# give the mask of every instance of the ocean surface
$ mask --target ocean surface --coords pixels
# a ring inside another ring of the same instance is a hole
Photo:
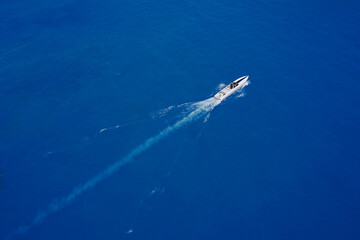
[[[275,239],[279,240],[328,239],[360,239],[360,6],[360,1],[294,1],[276,0],[236,1],[232,0],[186,1],[44,0],[1,0],[0,8],[0,239],[34,239],[38,240],[95,239],[167,240],[172,239]],[[209,99],[223,86],[244,75],[249,75],[250,84],[217,106]]]

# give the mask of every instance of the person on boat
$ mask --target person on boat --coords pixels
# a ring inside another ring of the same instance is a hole
[[[235,85],[236,84],[232,83],[230,85],[230,89],[233,89]]]

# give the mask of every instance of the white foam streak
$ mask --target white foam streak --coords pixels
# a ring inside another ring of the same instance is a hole
[[[186,116],[181,119],[174,124],[166,128],[160,132],[156,135],[148,139],[144,142],[131,151],[128,155],[112,164],[96,175],[83,184],[76,187],[67,195],[59,199],[52,202],[48,207],[41,211],[36,215],[28,226],[22,226],[18,227],[15,231],[8,235],[6,239],[12,239],[17,236],[26,233],[30,229],[37,225],[41,224],[46,218],[72,203],[75,199],[81,195],[86,191],[92,188],[106,178],[112,175],[117,171],[123,166],[133,161],[135,158],[137,156],[148,149],[155,144],[167,136],[171,133],[203,115],[209,112],[216,106],[221,103],[211,98],[204,101],[196,103],[196,109],[191,112]],[[103,129],[100,131],[104,131],[107,129]]]
[[[153,119],[165,117],[171,111],[175,109],[181,108],[185,109],[186,112],[189,112],[187,111],[192,109],[191,108],[193,105],[193,103],[185,103],[174,106],[176,105],[170,106],[168,107],[157,111],[150,116],[153,118]]]
[[[218,85],[216,89],[218,91],[222,90],[226,85],[225,83],[222,83],[218,84]]]
[[[170,107],[163,109],[162,109],[158,111],[154,114],[153,114],[152,118],[156,118],[165,116],[168,112],[174,108],[176,107],[174,106],[170,106]]]
[[[107,130],[108,130],[108,128],[104,128],[100,130],[99,133],[101,133]]]

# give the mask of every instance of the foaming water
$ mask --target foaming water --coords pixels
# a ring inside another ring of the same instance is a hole
[[[237,95],[234,97],[238,98],[243,97],[245,96],[245,92],[242,91],[243,89],[244,88],[250,84],[251,83],[248,79],[241,88],[237,91]]]
[[[154,119],[161,118],[167,116],[169,112],[175,109],[181,109],[186,112],[188,113],[191,109],[195,109],[192,107],[197,103],[190,102],[189,103],[185,103],[177,105],[173,105],[163,109],[159,110],[154,113],[151,114],[151,117]]]
[[[218,85],[216,89],[218,91],[222,90],[226,85],[225,83],[222,83],[218,84]]]
[[[91,178],[83,184],[76,187],[67,195],[55,200],[44,209],[38,212],[37,214],[29,224],[20,226],[14,231],[9,234],[5,239],[12,239],[24,234],[32,228],[40,224],[49,217],[72,203],[77,198],[87,191],[91,189],[106,178],[112,175],[123,166],[133,161],[135,157],[142,153],[167,136],[176,130],[197,119],[211,112],[220,102],[212,98],[191,104],[192,111],[179,120],[174,124],[167,127],[154,136],[149,138],[135,148],[123,158],[110,165],[106,168]]]

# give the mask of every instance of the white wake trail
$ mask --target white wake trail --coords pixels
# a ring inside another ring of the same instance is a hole
[[[112,175],[123,166],[133,161],[135,157],[142,153],[161,140],[176,130],[209,112],[220,103],[212,98],[199,102],[198,101],[194,110],[171,126],[169,126],[154,136],[148,139],[131,151],[128,155],[112,164],[83,184],[76,187],[67,195],[54,201],[46,208],[38,213],[28,225],[18,227],[15,231],[11,232],[5,239],[12,239],[20,235],[24,234],[30,229],[40,224],[48,217],[69,205],[78,197],[88,190],[89,190],[106,178]]]

